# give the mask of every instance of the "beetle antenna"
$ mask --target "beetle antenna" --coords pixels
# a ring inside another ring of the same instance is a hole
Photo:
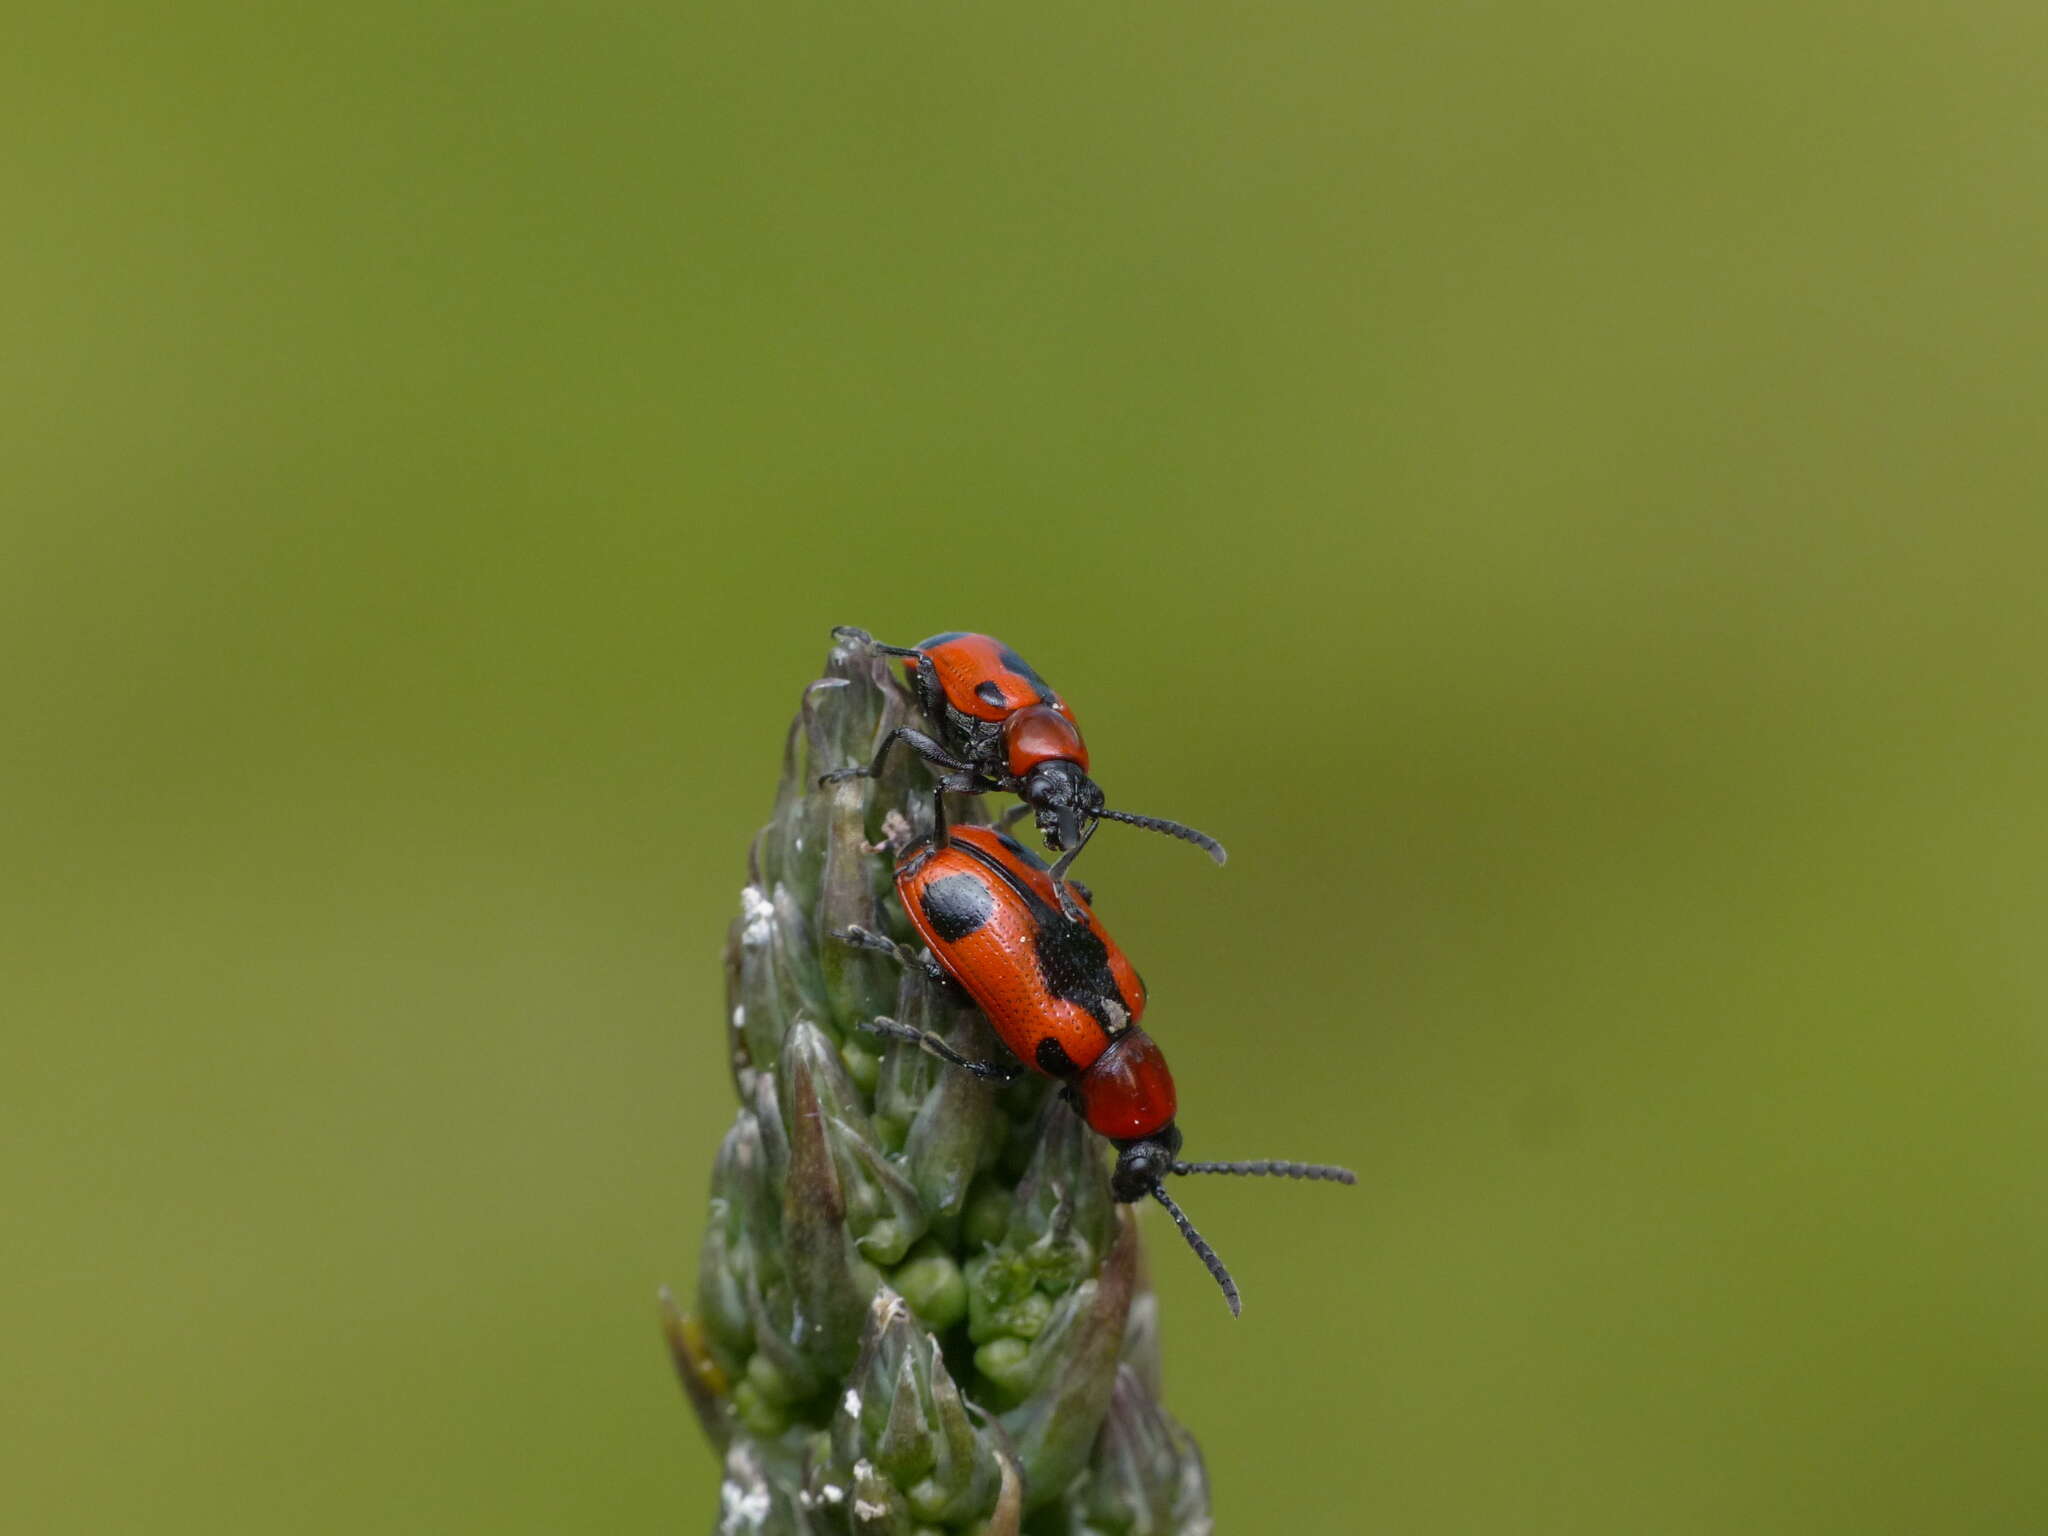
[[[1149,1191],[1166,1209],[1187,1242],[1220,1286],[1234,1318],[1241,1315],[1241,1304],[1238,1290],[1227,1269],[1213,1249],[1202,1237],[1179,1207],[1160,1185],[1154,1182]]]
[[[1297,1162],[1260,1160],[1231,1162],[1174,1162],[1169,1171],[1176,1175],[1199,1174],[1224,1174],[1281,1177],[1295,1179],[1331,1181],[1347,1185],[1356,1185],[1356,1175],[1348,1169],[1331,1165],[1316,1165]]]
[[[1219,867],[1227,861],[1227,852],[1217,840],[1197,830],[1180,823],[1165,819],[1122,812],[1105,808],[1094,812],[1095,816],[1152,830],[1190,842],[1202,848]]]

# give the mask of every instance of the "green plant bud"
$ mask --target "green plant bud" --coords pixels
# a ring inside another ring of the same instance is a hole
[[[784,1405],[762,1393],[752,1379],[740,1381],[732,1390],[732,1402],[740,1424],[751,1434],[760,1438],[773,1439],[789,1427],[789,1417]]]
[[[914,1352],[906,1352],[898,1371],[881,1435],[875,1445],[874,1458],[899,1488],[907,1490],[924,1479],[936,1462],[936,1445],[926,1421],[926,1406],[918,1379],[917,1362]]]
[[[1157,1304],[1138,1286],[1135,1223],[1109,1199],[1105,1147],[1035,1073],[999,1088],[862,1026],[879,1012],[932,1034],[972,1060],[1002,1060],[1006,1052],[977,1010],[915,966],[832,937],[852,925],[916,946],[892,887],[893,852],[931,829],[932,769],[908,750],[892,751],[878,777],[817,778],[871,762],[884,735],[901,724],[942,733],[858,632],[840,632],[784,743],[772,818],[750,844],[739,913],[726,939],[727,1000],[718,1038],[741,1108],[716,1157],[693,1313],[662,1303],[669,1353],[705,1435],[725,1455],[718,1532],[755,1536],[1023,1536],[1027,1513],[1038,1536],[1208,1531],[1200,1456],[1159,1406]],[[974,797],[949,796],[949,819],[966,824],[990,819]],[[974,1366],[971,1395],[947,1365]]]
[[[1117,1224],[1117,1238],[1099,1272],[1061,1297],[1047,1326],[1032,1343],[1022,1378],[1025,1385],[1022,1401],[1002,1415],[1026,1477],[1029,1508],[1051,1500],[1082,1470],[1109,1403],[1134,1282],[1137,1245],[1136,1223],[1126,1207]]]
[[[903,1300],[884,1288],[870,1310],[859,1357],[833,1419],[829,1456],[814,1460],[806,1476],[806,1507],[822,1510],[847,1506],[852,1495],[853,1529],[862,1529],[859,1500],[885,1512],[869,1520],[961,1524],[984,1517],[999,1500],[1004,1458],[999,1430],[974,1424],[965,1400],[950,1377],[937,1339],[921,1327]]]
[[[747,1360],[743,1375],[759,1391],[764,1384],[771,1390],[773,1402],[792,1403],[810,1399],[822,1391],[826,1380],[791,1339],[798,1332],[786,1292],[778,1289],[773,1304],[750,1282],[746,1295],[754,1325],[754,1352]]]
[[[982,1177],[971,1187],[962,1220],[961,1240],[963,1247],[970,1251],[1002,1243],[1007,1234],[1014,1193],[996,1180]]]
[[[801,1529],[786,1469],[772,1452],[773,1440],[737,1439],[725,1454],[717,1530],[751,1536],[800,1536]]]
[[[915,1054],[944,1069],[910,1123],[903,1149],[907,1173],[930,1214],[934,1228],[952,1235],[980,1172],[993,1161],[1007,1128],[997,1104],[994,1086],[966,1072],[945,1067],[920,1050]],[[985,1020],[965,1010],[956,1010],[953,1027],[943,1032],[948,1044],[971,1059],[993,1059],[1001,1049]]]
[[[1005,1458],[1001,1464],[1002,1479],[995,1508],[986,1521],[967,1526],[969,1536],[1020,1536],[1023,1510],[1023,1494],[1021,1474],[1012,1460]]]
[[[786,1085],[789,1162],[781,1225],[788,1243],[786,1260],[793,1310],[793,1342],[827,1372],[840,1372],[854,1360],[865,1303],[879,1277],[856,1255],[847,1227],[848,1209],[821,1094],[834,1099],[853,1092],[830,1046],[816,1027],[802,1021],[791,1028],[780,1075]]]
[[[1207,1536],[1211,1529],[1205,1468],[1192,1438],[1165,1413],[1137,1371],[1127,1365],[1120,1367],[1110,1403],[1089,1469],[1070,1489],[1065,1503],[1072,1536]]]
[[[771,1071],[756,1073],[751,1084],[752,1116],[759,1132],[764,1203],[765,1231],[779,1231],[781,1208],[790,1170],[791,1151],[782,1099],[784,1074]],[[763,1265],[779,1275],[780,1267],[770,1261],[779,1249],[763,1247]]]
[[[893,962],[873,952],[829,940],[832,933],[854,926],[874,930],[881,926],[880,903],[871,878],[877,857],[865,838],[864,819],[857,782],[840,785],[833,796],[834,812],[827,834],[825,872],[817,918],[816,944],[824,983],[834,1008],[834,1021],[841,1035],[850,1035],[860,1021],[887,1010],[896,996],[898,978]]]
[[[968,1329],[970,1340],[979,1345],[1005,1336],[1030,1340],[1042,1332],[1054,1305],[1051,1297],[1039,1289],[1039,1274],[1027,1257],[999,1248],[971,1259],[963,1269],[968,1295]]]
[[[873,1089],[874,1117],[879,1137],[893,1154],[904,1150],[911,1124],[935,1093],[942,1090],[947,1076],[966,1076],[978,1087],[986,1087],[967,1074],[955,1072],[926,1051],[883,1051]],[[942,1005],[940,990],[917,970],[905,968],[892,1008],[884,1010],[908,1027],[948,1033],[950,1014]]]
[[[798,1094],[814,1097],[818,1127],[834,1164],[845,1225],[855,1236],[862,1256],[875,1264],[894,1265],[924,1231],[928,1220],[918,1194],[904,1173],[887,1158],[867,1114],[861,1092],[823,1032],[807,1022],[799,1022],[789,1033],[780,1080],[785,1087],[783,1106],[786,1125],[799,1126],[805,1119],[796,1106]],[[823,1189],[808,1189],[790,1199],[831,1198]]]
[[[991,1404],[999,1409],[1015,1406],[1027,1395],[1036,1378],[1028,1341],[1021,1337],[1005,1334],[994,1338],[976,1349],[974,1357],[976,1368],[988,1388]]]
[[[1115,1206],[1106,1180],[1104,1145],[1063,1102],[1049,1096],[1035,1122],[1032,1156],[1019,1180],[1004,1245],[1028,1256],[1041,1281],[1057,1289],[1093,1269],[1113,1240]]]
[[[753,1319],[746,1300],[746,1281],[754,1274],[754,1240],[772,1236],[758,1124],[752,1114],[741,1113],[725,1139],[714,1167],[710,1223],[702,1250],[699,1271],[699,1313],[711,1346],[729,1372],[736,1371],[753,1344]]]
[[[889,1283],[904,1298],[924,1327],[938,1334],[964,1319],[968,1305],[966,1278],[951,1253],[938,1242],[927,1240],[919,1244],[908,1259],[890,1274]]]
[[[848,1038],[840,1045],[840,1057],[849,1077],[862,1094],[871,1098],[874,1094],[880,1077],[881,1059],[866,1042],[857,1038]],[[900,1150],[900,1137],[896,1146],[890,1146],[890,1136],[878,1126],[877,1136],[886,1151]]]
[[[1147,1257],[1141,1245],[1137,1257],[1133,1296],[1126,1323],[1120,1363],[1134,1372],[1147,1393],[1155,1400],[1163,1397],[1162,1340],[1159,1303],[1151,1287]]]
[[[750,1088],[746,1076],[751,1071],[772,1072],[789,1021],[805,1012],[806,1000],[783,939],[776,904],[767,887],[751,883],[742,890],[741,911],[730,929],[728,1001],[729,1029],[735,1037],[736,1085],[744,1098]]]
[[[849,1181],[854,1226],[862,1228],[855,1245],[862,1258],[883,1269],[899,1263],[925,1230],[926,1216],[909,1184],[871,1143],[861,1142],[849,1147],[849,1155],[868,1176],[866,1180]]]
[[[721,1451],[729,1445],[734,1432],[734,1409],[730,1399],[730,1375],[713,1356],[700,1324],[683,1314],[666,1285],[659,1293],[660,1315],[678,1377],[708,1439]]]
[[[833,1002],[822,964],[822,949],[813,941],[811,914],[787,884],[775,886],[770,894],[770,904],[774,913],[773,951],[776,964],[785,970],[799,998],[798,1015],[832,1027],[840,1011]]]
[[[908,1536],[912,1527],[906,1496],[870,1461],[861,1460],[853,1468],[852,1530],[860,1536]]]
[[[745,1373],[745,1380],[765,1402],[786,1405],[809,1395],[815,1388],[815,1378],[807,1374],[795,1374],[778,1365],[768,1352],[758,1352],[750,1358]]]

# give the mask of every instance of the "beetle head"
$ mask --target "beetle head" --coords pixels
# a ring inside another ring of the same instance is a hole
[[[1111,1174],[1112,1195],[1120,1203],[1133,1202],[1155,1192],[1172,1168],[1182,1144],[1182,1135],[1176,1125],[1170,1122],[1164,1128],[1148,1137],[1117,1141],[1118,1157]]]
[[[1103,807],[1104,797],[1100,789],[1077,763],[1066,759],[1052,759],[1035,765],[1018,792],[1035,813],[1038,832],[1048,847],[1061,852],[1077,848]]]

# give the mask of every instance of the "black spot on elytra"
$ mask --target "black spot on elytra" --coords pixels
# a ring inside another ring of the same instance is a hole
[[[1130,1023],[1135,1011],[1122,996],[1110,966],[1107,945],[1085,924],[1058,915],[1037,925],[1033,945],[1043,983],[1052,994],[1086,1010],[1111,1035]]]
[[[1040,1040],[1035,1050],[1035,1061],[1039,1070],[1054,1078],[1065,1079],[1076,1075],[1078,1069],[1058,1039],[1047,1035]]]
[[[920,903],[927,919],[940,939],[947,942],[957,941],[975,932],[987,922],[994,909],[994,897],[980,878],[971,874],[946,875],[927,884],[920,894]]]
[[[992,680],[986,680],[976,685],[974,691],[981,700],[994,707],[1003,707],[1007,701],[1003,690],[999,684]]]
[[[1058,702],[1058,697],[1029,663],[1007,646],[999,646],[999,659],[1002,665],[1028,683],[1036,693],[1039,702],[1050,705]]]
[[[1136,1019],[1144,998],[1124,999],[1109,963],[1108,947],[1087,922],[1069,918],[1009,866],[976,845],[963,840],[953,845],[1024,903],[1031,916],[1031,943],[1042,981],[1052,995],[1082,1007],[1111,1035]],[[1044,870],[1043,862],[1006,835],[998,832],[999,841],[1020,861]]]

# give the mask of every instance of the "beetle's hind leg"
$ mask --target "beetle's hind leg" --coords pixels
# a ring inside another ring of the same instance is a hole
[[[942,1061],[965,1070],[986,1081],[1004,1084],[1013,1080],[1023,1071],[1021,1065],[968,1059],[952,1048],[935,1033],[904,1024],[886,1016],[877,1016],[863,1022],[861,1027],[884,1037],[908,1041]]]
[[[957,982],[927,953],[917,953],[885,936],[855,925],[831,931],[830,937],[849,946],[887,955],[905,968],[919,968],[934,982],[957,992]]]

